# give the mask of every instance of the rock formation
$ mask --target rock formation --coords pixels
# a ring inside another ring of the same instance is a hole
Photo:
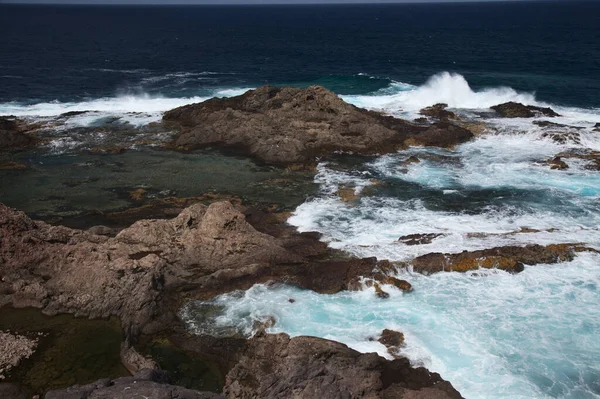
[[[419,111],[419,114],[427,116],[442,121],[446,121],[449,119],[458,119],[457,115],[453,112],[446,110],[449,105],[442,103],[437,104],[424,108]]]
[[[177,126],[181,130],[171,146],[181,149],[192,149],[211,146],[239,149],[266,163],[284,165],[315,162],[315,158],[338,151],[365,153],[388,153],[403,148],[408,144],[435,146],[450,146],[469,140],[474,136],[467,130],[447,123],[430,126],[418,126],[402,120],[361,109],[346,103],[333,93],[322,87],[314,86],[305,89],[265,86],[255,90],[251,90],[240,96],[228,98],[214,98],[201,103],[188,105],[166,112],[163,119]]]
[[[501,104],[497,105],[490,107],[490,108],[498,113],[501,117],[508,118],[530,118],[538,116],[555,117],[561,116],[550,108],[533,106],[529,105],[524,105],[520,103],[512,102],[508,102]]]
[[[39,140],[26,132],[33,129],[34,127],[19,119],[8,117],[0,117],[0,151],[20,149],[23,149],[35,146]]]
[[[577,252],[590,251],[596,251],[578,244],[556,244],[545,246],[533,244],[521,247],[517,246],[507,246],[475,251],[464,251],[460,253],[452,254],[432,253],[417,257],[412,262],[414,271],[429,274],[444,271],[464,272],[481,268],[495,268],[514,273],[524,271],[524,265],[549,264],[564,262],[573,260]]]
[[[229,398],[366,398],[457,399],[462,397],[450,383],[442,380],[439,374],[430,372],[424,368],[413,368],[405,358],[389,361],[374,353],[362,354],[340,343],[313,337],[298,337],[290,339],[286,334],[258,336],[249,340],[247,350],[239,361],[227,375],[224,393]]]

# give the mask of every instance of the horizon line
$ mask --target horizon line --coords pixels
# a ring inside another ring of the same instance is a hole
[[[523,3],[528,2],[564,2],[568,0],[378,0],[374,1],[362,0],[353,1],[335,0],[328,0],[316,2],[297,1],[287,2],[284,0],[266,3],[260,0],[251,0],[247,2],[238,2],[210,0],[207,2],[192,2],[184,0],[179,0],[166,2],[162,2],[154,0],[127,0],[123,1],[117,0],[78,0],[72,1],[66,0],[0,0],[0,5],[4,4],[19,5],[67,5],[90,6],[106,5],[109,6],[134,6],[138,5],[151,6],[275,6],[288,6],[292,5],[297,6],[344,5],[391,5],[439,4],[462,3],[512,3],[519,2]],[[591,2],[599,0],[575,0],[583,2]]]

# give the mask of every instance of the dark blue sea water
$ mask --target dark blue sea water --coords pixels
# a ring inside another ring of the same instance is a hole
[[[23,102],[71,101],[142,93],[172,97],[204,96],[222,87],[253,87],[263,84],[323,85],[341,94],[362,94],[386,87],[393,81],[421,85],[430,76],[443,71],[459,72],[476,89],[488,86],[509,86],[520,91],[535,92],[539,100],[582,107],[597,107],[600,103],[600,2],[570,1],[442,4],[281,6],[190,7],[68,6],[34,6],[0,5],[0,103]]]

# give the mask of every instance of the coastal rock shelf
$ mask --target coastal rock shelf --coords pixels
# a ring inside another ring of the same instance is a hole
[[[180,132],[171,144],[174,148],[186,150],[212,146],[238,149],[266,163],[282,165],[301,163],[315,164],[315,157],[327,155],[337,151],[367,154],[393,152],[408,145],[418,145],[448,147],[470,140],[474,135],[464,128],[444,122],[425,127],[412,124],[406,121],[356,107],[345,102],[329,90],[316,85],[305,89],[286,87],[264,86],[239,96],[228,98],[213,98],[201,103],[188,105],[166,112],[163,119],[179,128]]]

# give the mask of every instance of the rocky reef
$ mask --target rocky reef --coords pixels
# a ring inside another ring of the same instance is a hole
[[[394,152],[409,145],[418,145],[447,147],[470,140],[474,136],[469,130],[445,122],[428,126],[418,126],[403,120],[358,108],[343,101],[331,91],[319,86],[314,86],[304,89],[285,87],[264,86],[255,90],[251,90],[240,96],[228,98],[215,98],[196,104],[188,105],[166,112],[163,119],[178,128],[180,132],[172,143],[172,147],[185,150],[211,146],[238,149],[265,163],[282,165],[315,163],[315,158],[339,151],[365,154]]]

